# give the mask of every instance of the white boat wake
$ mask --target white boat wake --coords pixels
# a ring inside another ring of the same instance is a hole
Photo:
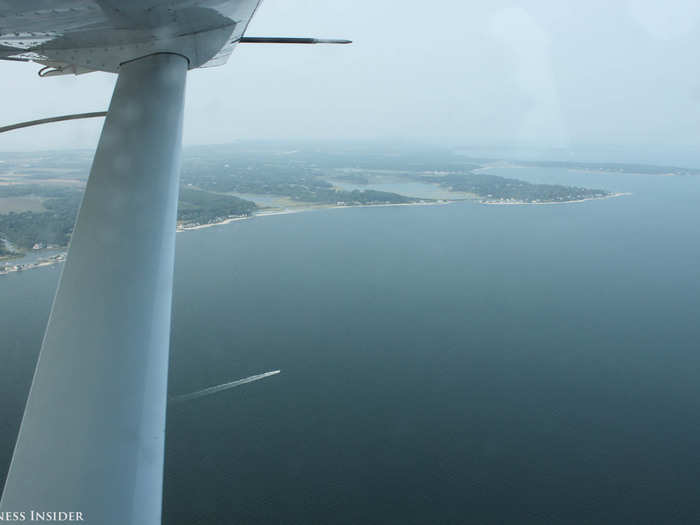
[[[280,369],[267,372],[251,376],[234,381],[210,387],[191,393],[174,396],[170,397],[170,403],[177,403],[192,400],[210,395],[233,388],[278,374],[282,371]]]

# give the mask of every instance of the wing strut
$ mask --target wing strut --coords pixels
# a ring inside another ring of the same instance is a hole
[[[180,55],[163,53],[148,56],[122,65],[95,157],[47,327],[0,506],[1,512],[82,512],[83,523],[160,525],[172,288],[185,81],[188,61]]]

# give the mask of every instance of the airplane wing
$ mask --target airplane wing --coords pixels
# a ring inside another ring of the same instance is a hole
[[[161,520],[162,486],[175,235],[186,72],[222,57],[240,41],[261,0],[51,0],[6,0],[0,3],[0,59],[38,61],[47,76],[96,70],[119,73],[52,308],[0,504],[0,514],[31,511],[80,513],[81,522],[103,525],[158,524]]]
[[[92,70],[119,72],[121,64],[147,55],[161,52],[179,54],[186,58],[189,69],[200,67],[219,54],[222,49],[232,47],[244,33],[261,0],[183,0],[166,2],[155,0],[10,0],[0,3],[0,56],[26,59]]]

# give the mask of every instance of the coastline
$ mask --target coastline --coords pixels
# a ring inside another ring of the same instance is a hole
[[[560,205],[573,204],[590,201],[601,200],[632,195],[632,193],[626,192],[620,192],[600,197],[593,197],[582,199],[554,202],[537,202],[515,201],[484,201],[486,200],[479,201],[480,204],[485,205]]]
[[[39,259],[36,261],[24,263],[10,264],[6,262],[0,265],[0,276],[9,274],[10,273],[16,273],[42,267],[52,266],[64,261],[67,253],[64,251],[44,259]]]
[[[319,210],[406,206],[427,206],[446,205],[462,201],[460,200],[438,200],[427,202],[393,203],[349,205],[333,205],[327,204],[311,205],[279,209],[268,209],[246,216],[229,217],[220,221],[204,224],[191,225],[177,224],[176,233],[199,230],[229,224],[234,222],[266,217],[299,213]],[[46,259],[40,259],[34,262],[11,264],[7,263],[13,259],[5,259],[5,263],[0,259],[0,276],[48,266],[52,266],[64,261],[67,253],[67,249]],[[571,204],[595,200],[599,200],[624,196],[632,194],[627,192],[621,192],[600,197],[558,202],[535,202],[513,201],[487,201],[474,199],[478,204],[487,205],[556,205]]]
[[[329,204],[311,205],[279,209],[268,209],[246,216],[230,217],[220,221],[205,224],[189,225],[178,224],[177,229],[177,233],[188,231],[198,230],[228,224],[237,221],[248,220],[263,217],[292,214],[319,210],[340,209],[365,208],[374,207],[411,206],[445,205],[458,201],[450,200],[439,200],[441,201],[401,203],[364,204],[358,205],[335,205]]]
[[[445,201],[384,204],[352,205],[347,206],[343,205],[320,205],[300,206],[296,208],[276,209],[271,209],[258,212],[249,216],[243,216],[229,217],[220,221],[204,224],[200,224],[189,226],[181,224],[177,224],[176,229],[176,233],[198,230],[229,224],[238,221],[253,219],[257,217],[264,217],[282,215],[327,209],[336,209],[370,207],[442,205],[448,204],[456,201]],[[3,264],[0,260],[0,276],[15,273],[26,271],[36,268],[51,266],[64,261],[67,253],[67,247],[66,250],[47,259],[40,259],[35,262],[12,264]],[[13,259],[6,259],[10,261]]]

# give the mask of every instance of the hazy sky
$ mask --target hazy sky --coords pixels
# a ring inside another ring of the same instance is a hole
[[[322,139],[403,140],[454,145],[510,144],[519,147],[575,148],[584,145],[608,145],[660,150],[694,150],[700,136],[700,1],[651,0],[567,2],[550,0],[513,2],[448,0],[443,2],[371,0],[265,0],[248,30],[248,35],[341,37],[355,40],[352,46],[239,46],[225,66],[191,72],[188,85],[185,130],[185,144],[229,142],[238,139]],[[1,124],[66,113],[106,109],[116,76],[98,73],[77,77],[37,78],[38,65],[0,63],[3,80],[0,84]],[[0,150],[95,146],[101,124],[101,120],[58,124],[0,135]]]

